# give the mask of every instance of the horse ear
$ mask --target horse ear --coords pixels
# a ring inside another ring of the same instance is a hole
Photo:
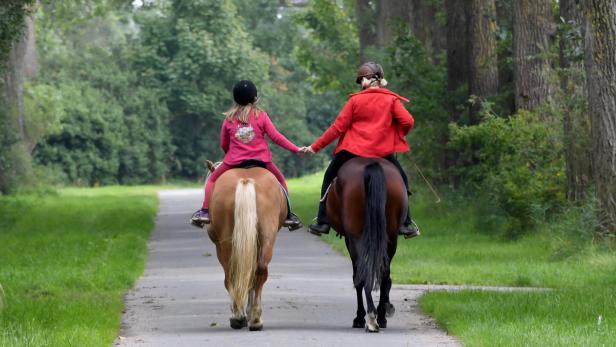
[[[214,172],[215,168],[215,167],[214,163],[209,160],[206,160],[206,165],[208,169],[210,172]]]

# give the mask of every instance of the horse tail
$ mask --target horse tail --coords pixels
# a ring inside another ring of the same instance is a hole
[[[242,179],[237,183],[235,194],[234,225],[232,240],[232,251],[230,265],[230,282],[229,291],[233,304],[237,310],[236,312],[243,312],[249,293],[253,286],[257,264],[258,244],[257,224],[258,220],[257,216],[255,182],[251,179]]]
[[[379,288],[383,274],[387,268],[389,263],[388,248],[388,236],[387,231],[385,209],[387,194],[387,189],[384,171],[379,163],[375,162],[365,167],[364,172],[365,206],[365,211],[364,224],[358,250],[357,274],[354,280],[356,286],[363,284],[366,290],[371,291],[375,288]]]

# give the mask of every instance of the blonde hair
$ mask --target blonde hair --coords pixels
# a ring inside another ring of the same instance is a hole
[[[387,80],[383,78],[379,79],[375,78],[374,77],[369,79],[365,77],[363,77],[361,83],[362,90],[368,88],[375,88],[384,87],[388,84]]]
[[[227,111],[222,113],[225,115],[225,120],[231,122],[236,119],[243,123],[248,123],[248,119],[251,113],[254,112],[256,118],[258,118],[259,114],[264,111],[255,104],[257,103],[252,103],[245,105],[241,105],[235,102]]]

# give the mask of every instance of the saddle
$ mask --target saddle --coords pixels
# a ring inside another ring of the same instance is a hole
[[[242,161],[238,166],[238,168],[242,168],[247,169],[256,167],[265,168],[266,168],[266,164],[262,161],[254,159],[247,159],[249,160]]]
[[[249,159],[241,162],[236,168],[248,169],[258,167],[266,169],[266,165],[263,161],[255,159]],[[209,172],[206,177],[206,181],[208,176],[222,163],[220,162],[214,163],[207,159],[206,164],[209,170]],[[284,194],[286,198],[289,211],[291,210],[290,199],[287,193],[279,182],[280,189]]]

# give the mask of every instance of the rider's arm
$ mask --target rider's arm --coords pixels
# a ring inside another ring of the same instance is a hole
[[[222,125],[220,133],[220,146],[224,152],[225,153],[227,153],[229,149],[230,141],[230,135],[226,126],[228,121],[224,120]]]
[[[392,113],[396,122],[405,135],[413,128],[414,123],[414,119],[407,109],[403,106],[402,102],[398,99],[393,101],[392,109]]]
[[[297,153],[299,150],[299,148],[278,131],[271,121],[271,120],[267,114],[268,113],[262,112],[259,117],[259,118],[263,117],[264,126],[265,132],[270,139],[275,143],[281,147],[293,153]]]
[[[353,102],[351,98],[343,108],[333,123],[310,147],[316,152],[317,152],[328,145],[333,141],[338,138],[344,133],[348,130],[352,122],[353,108]]]

